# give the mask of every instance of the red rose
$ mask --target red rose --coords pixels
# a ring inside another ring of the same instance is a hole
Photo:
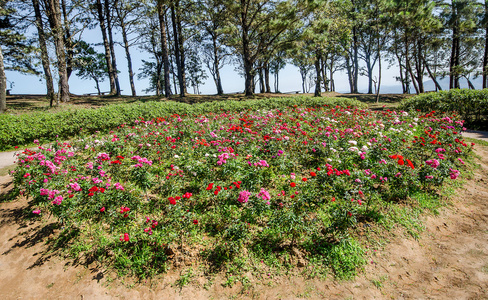
[[[291,187],[295,187],[296,185],[296,183],[292,182],[290,184]]]

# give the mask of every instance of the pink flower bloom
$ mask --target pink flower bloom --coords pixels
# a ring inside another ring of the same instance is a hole
[[[63,197],[61,196],[57,196],[52,202],[52,204],[59,205],[62,203],[63,199]]]
[[[241,203],[245,203],[248,202],[249,198],[249,196],[252,194],[249,192],[250,191],[244,190],[239,193],[238,201]]]
[[[450,178],[454,180],[455,179],[460,175],[460,172],[457,170],[450,168],[451,173],[450,174]]]
[[[440,164],[440,162],[438,160],[434,159],[430,160],[428,160],[427,159],[426,164],[431,166],[433,168],[437,168]]]
[[[39,215],[41,212],[38,208],[37,210],[33,210],[32,213],[35,214]]]
[[[270,195],[268,191],[267,191],[263,188],[261,188],[261,189],[257,196],[258,197],[262,198],[262,199],[267,201],[270,200]]]
[[[74,182],[76,183],[70,183],[69,186],[72,190],[77,191],[81,191],[81,187],[78,183]]]

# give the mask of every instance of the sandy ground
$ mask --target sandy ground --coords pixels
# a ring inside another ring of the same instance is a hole
[[[0,299],[206,299],[367,299],[488,299],[488,147],[476,146],[479,167],[454,198],[451,206],[441,211],[439,216],[428,216],[425,221],[426,228],[418,240],[400,234],[393,237],[388,244],[382,246],[371,256],[365,270],[353,281],[338,282],[331,279],[307,279],[302,276],[267,277],[263,280],[250,277],[250,285],[244,287],[240,282],[231,287],[222,287],[218,277],[212,285],[207,277],[194,278],[190,284],[180,289],[173,285],[180,275],[171,272],[152,281],[134,284],[122,279],[115,279],[96,264],[77,265],[71,261],[64,260],[50,251],[45,242],[54,235],[55,231],[48,221],[25,220],[27,201],[23,199],[0,203]],[[0,200],[12,188],[11,177],[3,176],[0,180]]]
[[[16,159],[16,154],[21,152],[17,151],[12,151],[10,152],[0,152],[0,169],[10,166],[14,164]]]
[[[461,134],[465,137],[467,137],[483,140],[488,142],[488,132],[484,131],[480,131],[468,130],[462,133],[464,134]]]

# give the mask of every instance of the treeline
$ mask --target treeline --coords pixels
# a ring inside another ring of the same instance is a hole
[[[347,73],[351,93],[357,93],[359,76],[368,78],[368,93],[379,92],[381,83],[381,64],[395,65],[399,67],[398,80],[407,94],[412,85],[416,93],[424,92],[423,82],[428,76],[434,83],[437,90],[441,89],[438,79],[448,77],[450,89],[459,88],[461,79],[467,80],[469,87],[475,89],[471,79],[481,75],[483,88],[488,87],[488,1],[462,0],[198,0],[0,0],[0,45],[4,55],[0,62],[0,90],[6,90],[5,69],[35,74],[45,79],[47,91],[52,103],[69,101],[69,78],[73,75],[94,80],[100,94],[100,81],[109,79],[111,95],[120,95],[119,72],[121,58],[115,56],[115,46],[123,46],[132,96],[136,95],[135,78],[149,78],[150,84],[147,91],[167,96],[174,94],[185,95],[189,86],[195,94],[210,72],[219,95],[223,93],[220,71],[224,64],[232,63],[243,77],[246,96],[257,92],[271,92],[270,75],[274,76],[274,92],[278,91],[279,71],[289,64],[297,66],[301,75],[303,93],[314,89],[315,95],[335,89],[334,73],[342,69]],[[136,76],[132,66],[131,52],[135,48],[148,54]],[[100,30],[103,38],[99,45],[90,45],[82,39],[88,30]],[[103,53],[96,52],[96,46],[103,46]],[[377,65],[380,73],[372,73]],[[57,83],[59,96],[54,93]]]

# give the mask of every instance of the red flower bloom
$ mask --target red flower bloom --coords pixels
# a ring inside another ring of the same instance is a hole
[[[291,187],[295,187],[296,185],[296,183],[292,182],[290,184]]]
[[[305,182],[307,181],[307,178],[302,178],[302,181]]]
[[[352,213],[348,211],[347,213],[350,218],[352,215]]]
[[[88,192],[95,192],[99,190],[100,189],[96,186],[94,186],[88,190],[90,191]]]
[[[103,193],[104,193],[105,189],[106,188],[100,188],[100,192]]]
[[[104,212],[106,210],[105,207],[102,207],[100,210],[100,212]]]
[[[310,172],[310,175],[313,177],[317,176],[316,175],[316,173],[314,172]]]
[[[194,219],[193,222],[195,225],[198,224],[198,220]]]
[[[218,195],[219,191],[217,188],[214,192],[214,195]]]
[[[336,201],[335,197],[332,197],[332,200],[330,201],[335,202]]]
[[[408,159],[406,159],[408,165],[413,169],[415,169],[415,168],[412,162]]]
[[[210,183],[206,189],[207,190],[212,190],[213,188],[214,183]]]
[[[129,234],[127,233],[125,233],[122,239],[122,237],[120,238],[121,242],[123,240],[127,242],[130,240]]]
[[[404,165],[404,160],[403,159],[399,159],[398,162],[399,165]]]
[[[91,192],[87,195],[91,197],[92,196],[94,196],[94,193]]]
[[[321,171],[321,168],[319,167],[317,167],[317,171]]]
[[[176,203],[176,202],[175,198],[171,197],[168,198],[168,199],[170,202],[170,204],[175,205]]]
[[[72,198],[75,196],[72,194],[71,194],[67,197]]]

